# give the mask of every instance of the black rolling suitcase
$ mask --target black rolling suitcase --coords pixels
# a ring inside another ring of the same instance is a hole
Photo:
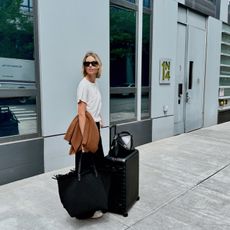
[[[120,214],[124,216],[128,216],[128,211],[137,200],[139,200],[139,152],[136,148],[126,154],[120,154],[125,156],[123,157],[116,157],[109,155],[105,157],[106,167],[107,171],[110,175],[111,181],[109,193],[108,198],[108,211],[114,213]]]

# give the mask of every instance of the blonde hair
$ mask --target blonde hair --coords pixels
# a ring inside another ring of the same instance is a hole
[[[99,57],[96,53],[89,51],[91,52],[87,52],[84,57],[82,63],[82,70],[84,77],[87,75],[86,70],[84,64],[85,60],[86,62],[87,57],[91,56],[98,62],[98,66],[99,68],[97,73],[96,78],[100,78],[102,71],[102,63]]]

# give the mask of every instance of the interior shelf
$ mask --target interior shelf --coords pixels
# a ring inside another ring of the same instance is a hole
[[[230,57],[230,54],[228,53],[223,53],[222,51],[221,56],[223,56]]]
[[[221,78],[230,78],[230,75],[222,75],[224,74],[220,75]]]
[[[217,109],[220,111],[223,111],[230,110],[230,106],[221,106]]]
[[[230,42],[226,42],[222,41],[221,44],[224,45],[230,46]]]
[[[219,99],[230,99],[230,96],[219,96]]]
[[[220,73],[219,78],[220,76],[219,89],[219,98],[218,96],[219,103],[218,112],[219,110],[219,115],[223,113],[228,113],[228,110],[230,110],[230,97],[229,93],[230,85],[230,26],[226,24],[223,23],[222,30],[221,52],[220,57]]]

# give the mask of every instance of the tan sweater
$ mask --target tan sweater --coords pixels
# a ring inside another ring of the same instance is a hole
[[[79,124],[79,117],[78,115],[74,118],[70,124],[64,137],[64,139],[68,141],[71,146],[69,153],[70,154],[75,154],[79,151],[81,150],[81,146],[83,145],[85,151],[94,153],[97,152],[100,135],[96,124],[89,112],[86,111],[86,119],[83,136],[82,135]]]

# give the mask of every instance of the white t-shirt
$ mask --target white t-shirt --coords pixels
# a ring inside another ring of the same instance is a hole
[[[77,89],[77,100],[78,104],[81,100],[82,101],[86,103],[86,109],[92,116],[96,123],[101,121],[100,111],[101,113],[101,95],[98,87],[96,83],[93,83],[88,80],[84,77],[80,82]]]

